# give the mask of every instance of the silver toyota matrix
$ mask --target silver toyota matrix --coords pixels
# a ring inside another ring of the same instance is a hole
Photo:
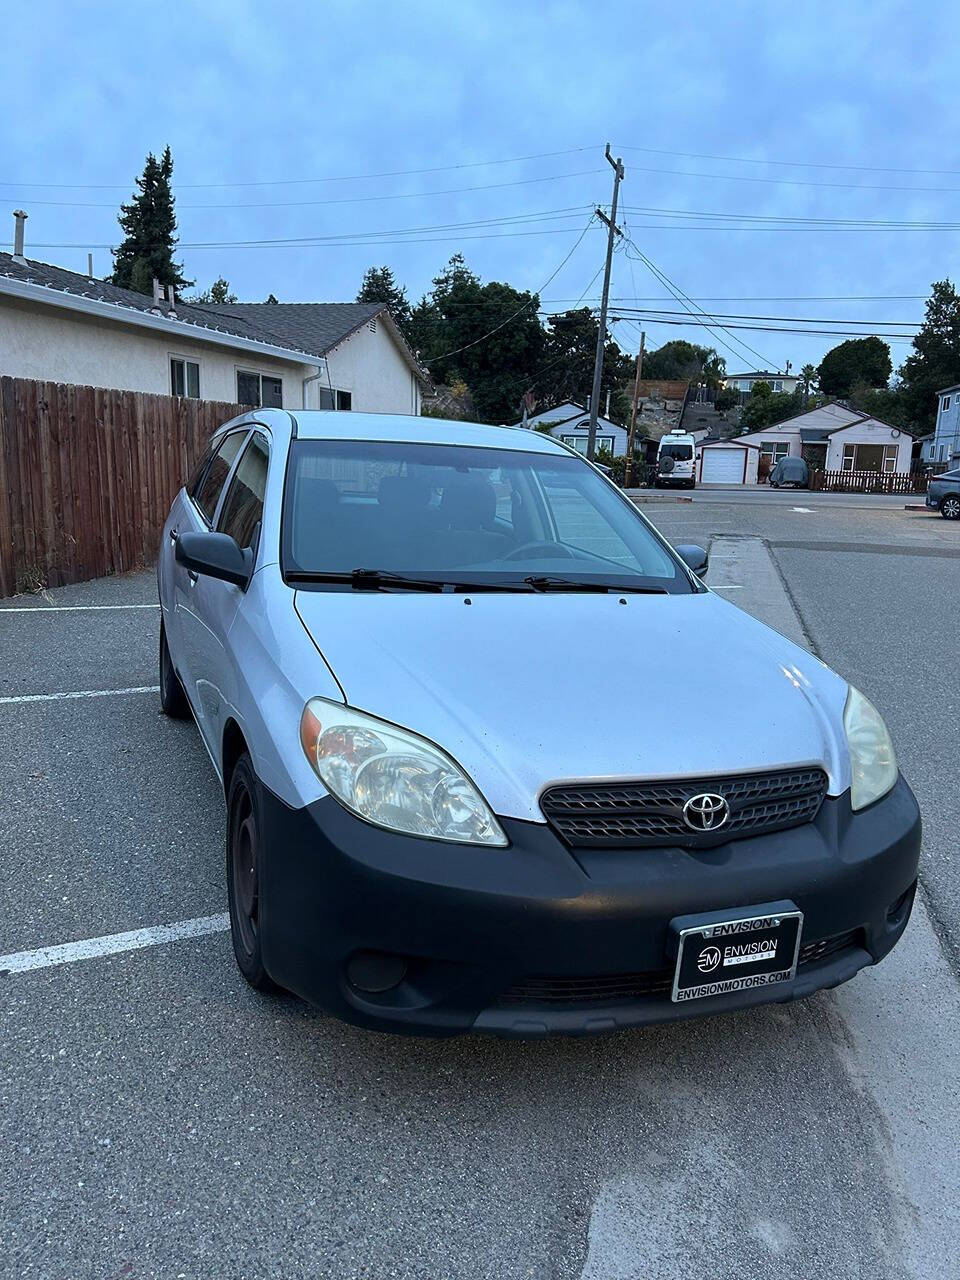
[[[161,703],[167,715],[193,716],[226,792],[226,881],[233,945],[240,972],[258,991],[288,990],[351,1022],[395,1032],[589,1033],[796,998],[842,982],[889,953],[906,928],[915,895],[922,824],[881,716],[863,695],[818,660],[704,587],[707,553],[694,546],[671,547],[611,482],[561,442],[531,431],[404,416],[256,410],[222,426],[169,513],[159,558]]]

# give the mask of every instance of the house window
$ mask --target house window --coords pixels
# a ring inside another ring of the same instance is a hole
[[[761,441],[760,448],[760,457],[769,459],[772,465],[775,465],[780,459],[789,455],[789,442],[777,442],[776,441]]]
[[[944,414],[949,410],[951,402],[951,396],[948,395],[943,397],[941,404],[941,410]]]
[[[352,392],[326,387],[320,387],[318,391],[318,408],[326,410],[333,410],[348,411],[352,409]]]
[[[200,399],[199,380],[199,363],[175,357],[170,359],[171,393],[177,396]]]
[[[782,392],[783,388],[783,383],[781,379],[777,379],[773,381],[772,388],[774,392]]]
[[[237,370],[237,399],[239,403],[256,407],[269,407],[282,408],[282,382],[280,378],[247,371]]]
[[[886,445],[883,449],[883,471],[886,473],[896,473],[898,454],[898,445]]]
[[[741,379],[738,384],[739,390],[747,392],[751,391],[752,387],[752,381],[749,379]]]
[[[853,471],[855,466],[856,446],[852,444],[845,444],[843,447],[842,470],[847,471]]]

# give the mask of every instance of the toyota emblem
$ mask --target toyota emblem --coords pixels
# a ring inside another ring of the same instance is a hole
[[[726,824],[730,814],[729,805],[722,795],[715,793],[700,793],[689,798],[683,806],[682,815],[684,821],[691,830],[699,833],[715,831]]]

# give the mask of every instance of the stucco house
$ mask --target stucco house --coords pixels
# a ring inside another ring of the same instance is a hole
[[[945,388],[938,392],[938,410],[935,430],[924,459],[933,463],[954,463],[960,460],[960,384]]]
[[[359,411],[419,414],[421,393],[429,382],[384,305],[351,303],[235,304],[187,303],[155,293],[151,297],[16,254],[0,253],[0,375],[271,407],[352,409]]]
[[[776,372],[755,370],[725,375],[723,382],[725,388],[739,392],[740,403],[744,404],[749,398],[756,383],[765,381],[774,393],[794,393],[800,378],[796,375]]]
[[[913,437],[906,431],[889,425],[864,413],[834,403],[821,406],[775,425],[740,435],[736,440],[758,445],[761,477],[783,456],[802,456],[811,467],[834,471],[874,471],[889,474],[909,474],[911,467]]]
[[[549,426],[549,434],[576,448],[579,452],[586,453],[589,430],[589,411],[576,402],[566,402],[553,408],[529,417],[527,425],[534,429]],[[596,435],[596,450],[607,449],[613,457],[626,456],[628,429],[598,415]]]

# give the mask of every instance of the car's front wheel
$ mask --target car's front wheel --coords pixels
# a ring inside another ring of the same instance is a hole
[[[248,754],[244,753],[235,766],[230,778],[227,806],[227,832],[226,865],[229,911],[233,948],[238,967],[248,983],[262,993],[279,990],[265,970],[262,958],[260,920],[260,874],[263,852],[263,828],[258,781]]]
[[[941,514],[944,518],[953,520],[960,519],[960,495],[950,494],[943,499],[940,505],[940,510]]]
[[[173,665],[166,637],[164,625],[161,621],[159,648],[159,683],[161,710],[168,716],[175,719],[185,719],[190,716],[191,710],[182,684]]]

